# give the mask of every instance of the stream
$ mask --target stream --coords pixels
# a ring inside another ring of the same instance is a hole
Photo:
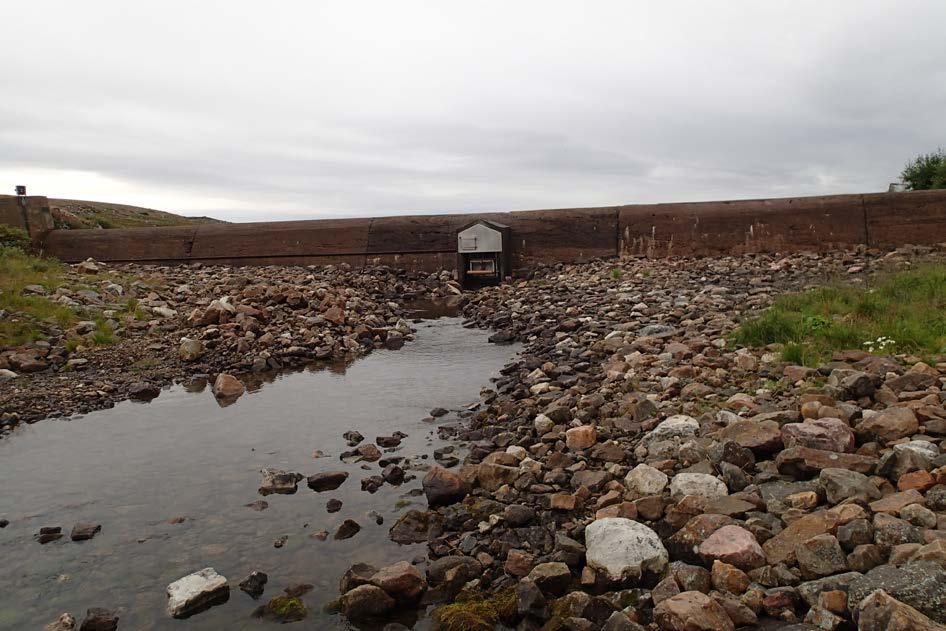
[[[81,417],[22,425],[0,443],[0,517],[11,521],[0,533],[0,629],[39,629],[66,611],[81,621],[90,607],[118,610],[120,630],[257,629],[275,624],[252,617],[255,609],[290,586],[306,584],[313,588],[301,597],[310,613],[297,629],[350,629],[341,617],[321,612],[324,605],[338,597],[338,580],[353,562],[369,562],[376,566],[425,556],[425,544],[401,546],[390,541],[387,531],[405,510],[427,507],[421,488],[422,471],[407,471],[413,478],[396,487],[386,483],[374,495],[360,489],[360,479],[381,473],[378,462],[347,464],[338,455],[350,448],[341,435],[348,430],[360,430],[367,443],[400,430],[409,436],[388,455],[432,457],[434,449],[451,444],[436,437],[438,425],[457,423],[466,408],[479,402],[479,392],[518,349],[486,343],[489,332],[463,328],[458,317],[441,317],[417,322],[416,340],[397,351],[380,350],[354,362],[267,375],[248,382],[248,392],[230,406],[219,405],[206,385],[171,386],[149,404],[129,402]],[[208,566],[229,579],[230,600],[185,620],[173,620],[166,611],[166,585]],[[301,480],[296,494],[260,496],[258,489],[265,466],[307,474],[346,470],[350,477],[335,491],[315,493]],[[254,569],[270,576],[263,596],[256,601],[236,585]],[[92,540],[71,542],[69,532],[77,521],[103,525]],[[345,519],[354,519],[362,529],[351,539],[335,540],[331,536]],[[40,545],[33,537],[45,526],[62,526],[65,537]],[[423,419],[438,405],[451,413],[435,421]],[[325,509],[328,499],[342,500],[342,509],[332,514]],[[269,507],[259,512],[246,505],[264,499]],[[324,541],[311,535],[323,530],[330,534]],[[375,511],[384,519],[379,526],[369,512]],[[286,536],[282,548],[273,544]],[[320,449],[326,457],[312,457]]]

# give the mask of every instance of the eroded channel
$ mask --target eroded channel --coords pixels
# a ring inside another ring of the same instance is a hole
[[[338,579],[353,562],[380,564],[424,557],[425,545],[402,546],[389,541],[388,530],[402,511],[427,505],[420,488],[421,471],[399,486],[386,484],[373,494],[361,490],[360,479],[381,473],[378,463],[344,463],[338,455],[349,448],[341,435],[348,430],[360,430],[367,442],[401,431],[409,436],[391,453],[432,463],[433,450],[450,443],[437,437],[437,426],[461,421],[464,409],[478,402],[478,392],[515,353],[516,347],[487,344],[488,332],[462,328],[458,318],[444,317],[417,323],[417,340],[398,351],[379,351],[353,363],[273,375],[255,384],[233,405],[220,407],[208,388],[173,386],[148,405],[129,402],[74,420],[53,420],[21,426],[0,443],[0,516],[11,521],[0,533],[0,629],[39,629],[65,611],[81,621],[88,607],[117,609],[120,629],[254,629],[270,624],[252,617],[258,606],[292,586],[313,586],[302,598],[310,612],[299,628],[349,629],[342,617],[322,613],[322,605],[338,597]],[[166,586],[180,577],[209,566],[229,579],[230,600],[183,621],[170,618],[166,612]],[[316,493],[301,482],[296,494],[259,496],[260,470],[268,466],[305,474],[343,470],[351,474],[338,490]],[[238,589],[236,584],[255,569],[269,575],[264,595],[257,601]],[[78,522],[102,524],[102,531],[89,541],[71,542],[68,531]],[[362,529],[350,539],[336,541],[332,535],[346,518],[356,521]],[[33,536],[47,526],[62,526],[65,537],[40,545]],[[423,419],[438,405],[451,412],[434,422]],[[330,514],[325,507],[330,499],[342,500],[341,510]],[[261,512],[246,505],[263,499],[269,506]],[[327,530],[325,541],[313,535]],[[379,525],[372,511],[384,518]],[[326,457],[312,457],[320,449]]]

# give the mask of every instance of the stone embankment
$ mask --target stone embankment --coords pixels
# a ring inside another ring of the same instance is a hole
[[[436,605],[431,614],[438,629],[492,629],[498,622],[519,629],[695,631],[761,627],[800,630],[946,629],[946,406],[946,363],[926,364],[911,356],[876,356],[860,351],[844,352],[817,369],[785,364],[774,349],[732,349],[726,340],[741,318],[780,292],[842,277],[856,282],[876,269],[909,267],[931,251],[906,248],[894,253],[862,251],[829,255],[753,256],[691,260],[603,262],[542,268],[531,279],[477,292],[462,307],[470,325],[496,329],[495,341],[518,339],[526,345],[520,359],[506,367],[493,388],[482,391],[483,405],[460,436],[471,448],[459,469],[432,468],[423,480],[430,511],[409,511],[391,529],[399,542],[428,542],[429,560],[423,580],[404,572],[404,582],[427,591],[408,600]],[[403,604],[379,584],[378,569],[357,564],[341,582],[341,610],[350,617],[379,616]]]
[[[82,320],[68,331],[49,326],[50,338],[28,346],[0,352],[0,436],[19,422],[90,412],[129,398],[148,400],[158,396],[162,387],[176,380],[205,379],[224,390],[215,389],[224,401],[242,392],[242,384],[217,375],[259,373],[308,364],[320,360],[346,360],[380,348],[397,349],[412,338],[408,301],[455,297],[461,292],[449,275],[406,272],[383,267],[354,270],[345,266],[232,268],[216,266],[167,267],[131,265],[109,266],[89,261],[71,267],[60,288],[50,291],[39,285],[29,289],[53,302],[102,314],[103,324]],[[83,342],[103,326],[114,333],[116,344],[99,346]]]

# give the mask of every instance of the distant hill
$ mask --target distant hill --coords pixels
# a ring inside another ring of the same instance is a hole
[[[57,228],[78,229],[152,227],[177,226],[226,222],[208,217],[187,217],[163,211],[115,203],[49,198],[49,206]]]

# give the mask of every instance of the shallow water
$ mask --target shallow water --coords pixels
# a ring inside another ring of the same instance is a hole
[[[425,545],[400,546],[388,540],[388,530],[401,512],[426,505],[424,498],[408,492],[420,488],[422,473],[397,488],[386,484],[374,495],[360,490],[360,479],[380,472],[379,463],[345,464],[337,456],[348,448],[341,433],[356,428],[370,442],[399,430],[408,434],[395,454],[406,456],[427,454],[446,443],[436,437],[436,426],[457,421],[456,411],[478,402],[478,392],[514,354],[515,348],[487,344],[488,332],[462,328],[457,317],[420,322],[416,340],[398,351],[378,351],[351,364],[276,375],[254,386],[232,406],[220,407],[208,388],[173,386],[148,405],[129,402],[73,420],[53,420],[22,426],[0,442],[0,517],[12,522],[0,534],[0,629],[39,629],[65,611],[81,620],[90,606],[119,610],[119,629],[253,629],[272,624],[251,617],[255,608],[290,585],[306,583],[315,587],[302,598],[310,610],[308,618],[294,626],[309,629],[349,629],[340,617],[321,613],[322,605],[338,596],[338,579],[353,562],[362,561],[377,565],[413,558],[426,552]],[[230,581],[229,601],[181,622],[167,616],[165,588],[170,582],[205,567],[213,567]],[[314,493],[301,481],[297,494],[260,496],[257,492],[264,466],[296,471],[306,475],[329,470],[348,470],[350,478],[336,491]],[[236,586],[253,569],[270,575],[263,597],[256,602]],[[318,540],[309,536],[324,529],[332,533],[348,517],[358,522],[363,529],[348,541]],[[91,541],[71,542],[67,534],[76,522],[101,523],[102,531]],[[42,546],[32,538],[42,526],[63,526],[65,537]],[[436,423],[422,420],[437,405],[452,411]],[[330,498],[342,499],[343,509],[330,515],[324,507]],[[263,498],[270,507],[259,513],[244,505]],[[385,518],[380,526],[366,515],[374,509]],[[289,536],[283,548],[272,545],[280,536]],[[312,458],[319,449],[329,457]],[[183,523],[167,523],[182,515]]]

